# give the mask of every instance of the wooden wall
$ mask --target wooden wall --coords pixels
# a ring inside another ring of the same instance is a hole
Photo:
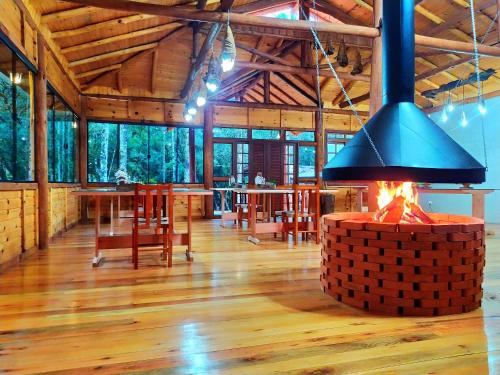
[[[35,183],[18,184],[0,183],[0,271],[15,263],[30,251],[36,248],[38,241],[37,188]],[[69,228],[79,220],[80,216],[79,200],[68,193],[76,188],[73,186],[61,187],[55,183],[50,189],[50,204],[49,225],[51,237]]]

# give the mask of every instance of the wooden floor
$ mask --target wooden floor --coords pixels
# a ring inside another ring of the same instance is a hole
[[[22,265],[0,276],[0,373],[34,373],[115,374],[130,373],[181,374],[433,374],[500,374],[500,238],[488,238],[485,297],[482,309],[468,314],[433,318],[393,318],[370,315],[342,305],[323,294],[319,286],[319,247],[312,244],[294,246],[269,238],[258,245],[248,243],[244,232],[222,228],[215,221],[195,223],[195,261],[191,265],[186,262],[179,247],[171,270],[159,265],[157,253],[142,255],[140,270],[133,271],[127,252],[109,254],[103,268],[91,268],[93,249],[93,227],[80,225],[53,241],[49,251],[34,255]]]

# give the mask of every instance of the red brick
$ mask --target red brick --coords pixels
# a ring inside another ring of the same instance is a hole
[[[415,236],[416,241],[426,241],[439,242],[446,241],[448,236],[444,233],[416,233]]]
[[[421,250],[432,250],[433,248],[433,242],[423,242],[411,241],[409,242],[401,242],[401,245],[402,249]]]
[[[373,247],[392,249],[398,249],[398,241],[377,240],[376,240],[368,240],[368,246]]]
[[[362,284],[347,281],[342,283],[342,287],[352,290],[357,291],[364,291],[364,285]]]
[[[468,264],[470,265],[462,265],[452,266],[452,269],[453,273],[469,273],[474,272],[474,265],[472,264]]]
[[[415,257],[415,251],[406,249],[384,249],[384,256],[392,256],[397,257],[414,259]]]
[[[432,225],[430,224],[399,224],[399,231],[402,232],[424,233],[431,233],[432,231]]]
[[[384,299],[384,303],[390,305],[392,305],[404,307],[413,307],[414,305],[414,300],[412,299],[399,298],[389,297],[385,297]]]
[[[354,277],[353,275],[353,282],[355,282],[359,284],[366,285],[370,287],[378,287],[378,281],[377,279],[373,279],[368,277],[360,276],[355,275]]]
[[[453,266],[462,265],[462,258],[458,257],[459,258],[452,258],[446,257],[448,258],[437,258],[436,261],[438,266]]]
[[[484,231],[484,224],[466,224],[462,225],[462,232],[480,232]]]
[[[338,258],[337,258],[331,263],[334,265],[349,266],[350,262],[348,259]]]
[[[425,251],[421,251],[420,256],[421,258],[426,259],[447,259],[451,256],[449,256],[449,251],[447,250],[429,250]]]
[[[474,232],[474,238],[475,240],[479,240],[484,238],[484,232],[480,231],[481,232]]]
[[[462,306],[451,306],[447,307],[442,307],[438,308],[438,315],[445,315],[458,314],[462,313]]]
[[[350,244],[342,243],[332,243],[331,245],[331,249],[333,250],[346,251],[350,251],[351,249],[352,248],[348,245]]]
[[[346,274],[362,276],[364,275],[364,270],[358,267],[343,267],[342,272]]]
[[[356,267],[357,267],[364,270],[375,271],[379,271],[380,269],[380,264],[376,263],[364,262],[356,262]]]
[[[378,271],[370,271],[370,277],[373,278],[382,280],[386,281],[385,280],[397,282],[398,280],[398,275],[393,273],[382,272]]]
[[[347,236],[348,234],[348,230],[343,228],[338,228],[330,227],[328,231],[329,234],[343,236]]]
[[[395,273],[412,274],[414,271],[414,266],[397,265],[387,264],[388,265],[384,265],[384,272],[391,273]]]
[[[367,240],[366,240],[362,238],[344,237],[341,238],[341,243],[345,243],[345,244],[361,246],[365,245]]]
[[[462,296],[461,291],[462,290],[449,290],[445,291],[439,291],[438,294],[439,298],[448,299],[452,299],[457,298]]]
[[[366,229],[371,231],[388,232],[396,232],[397,230],[397,224],[388,223],[384,223],[368,222],[366,225]]]
[[[382,304],[373,303],[369,303],[370,309],[372,311],[378,313],[389,315],[397,315],[398,313],[398,307],[396,306],[390,306]]]
[[[448,240],[451,241],[469,241],[474,239],[474,233],[472,232],[464,233],[460,232],[457,232],[453,233],[448,233]]]
[[[350,235],[352,236],[350,237],[369,239],[378,239],[378,232],[373,231],[369,231],[365,230],[364,231],[352,230]]]
[[[482,247],[483,243],[483,240],[481,239],[477,240],[473,240],[465,241],[463,243],[463,249],[466,250],[473,250],[473,249]]]
[[[455,274],[440,274],[436,275],[436,281],[439,282],[453,282],[462,281],[463,275],[464,274],[453,273]]]
[[[462,225],[460,224],[441,224],[437,223],[439,224],[433,224],[432,227],[432,232],[435,233],[448,233],[461,232],[462,230]]]
[[[385,296],[394,297],[398,297],[399,293],[399,290],[393,289],[388,289],[381,287],[374,287],[370,288],[370,293],[380,296],[382,296],[387,297]]]
[[[402,264],[406,266],[423,266],[427,267],[429,266],[433,266],[433,259],[417,258],[403,258],[402,260]]]
[[[364,257],[364,255],[362,254],[353,253],[349,252],[343,252],[342,254],[342,258],[354,260],[359,261],[363,261]]]
[[[459,281],[455,282],[451,282],[451,290],[467,289],[474,288],[474,280],[470,279],[472,280]]]
[[[325,217],[324,218],[324,224],[328,226],[330,227],[328,228],[333,228],[338,227],[339,223],[341,222],[341,220],[337,220],[327,216]]]
[[[409,282],[400,282],[384,280],[383,283],[383,288],[397,290],[413,290],[413,283]]]
[[[452,306],[456,306],[472,304],[476,301],[474,301],[474,296],[468,296],[466,297],[459,297],[449,300],[451,301],[450,304]]]
[[[344,220],[340,223],[339,227],[342,228],[354,230],[364,230],[366,222],[361,220]]]
[[[397,264],[397,257],[393,257],[382,255],[384,256],[376,255],[368,255],[368,262],[373,263],[375,263],[387,265],[391,264],[393,265]]]
[[[415,299],[424,299],[422,298],[430,299],[434,298],[434,292],[432,291],[414,291],[416,290],[406,291],[407,290],[403,291],[403,296],[404,298]]]
[[[375,247],[361,246],[355,246],[357,245],[353,246],[353,251],[359,253],[370,255],[379,255],[380,251],[379,248]]]
[[[448,283],[444,282],[433,282],[425,283],[423,282],[419,284],[420,288],[420,290],[425,291],[443,291],[448,290]]]
[[[404,307],[403,314],[403,315],[416,316],[433,316],[434,314],[434,310],[433,308],[413,307]]]
[[[449,274],[449,267],[445,266],[436,266],[432,267],[422,267],[420,271],[422,274],[429,275]]]
[[[437,242],[436,245],[436,249],[439,250],[452,250],[454,251],[463,249],[463,242]]]
[[[381,232],[381,240],[398,241],[408,241],[412,240],[412,234],[410,233],[396,232]]]
[[[443,298],[439,298],[441,299],[421,299],[421,306],[424,308],[431,308],[444,307],[448,307],[450,302],[449,299]]]
[[[418,282],[416,283],[425,282],[429,283],[433,282],[433,275],[419,274],[415,274],[411,273],[413,274],[407,274],[403,275],[403,278],[405,282]]]
[[[348,305],[362,309],[364,308],[364,301],[349,297],[343,297],[342,300],[342,302]]]

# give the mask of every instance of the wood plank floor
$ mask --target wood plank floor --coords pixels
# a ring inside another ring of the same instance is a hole
[[[158,263],[158,252],[142,255],[140,269],[133,271],[127,252],[106,253],[107,262],[98,270],[91,267],[93,251],[93,226],[78,226],[52,242],[49,251],[37,253],[20,266],[0,275],[0,373],[34,373],[113,374],[136,373],[175,374],[472,374],[500,374],[500,237],[488,238],[485,297],[482,309],[467,314],[434,318],[394,318],[371,315],[342,305],[322,293],[319,286],[319,247],[311,243],[294,246],[269,237],[258,246],[247,242],[245,232],[220,228],[218,221],[195,223],[194,247],[196,251],[194,264],[186,263],[181,247],[176,253],[172,270]]]

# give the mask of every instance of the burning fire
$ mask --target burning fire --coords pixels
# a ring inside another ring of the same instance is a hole
[[[422,223],[429,224],[434,222],[429,218],[418,204],[418,194],[414,182],[397,182],[377,181],[378,189],[378,197],[377,195],[378,209],[374,216],[374,220],[379,222],[398,223]]]

